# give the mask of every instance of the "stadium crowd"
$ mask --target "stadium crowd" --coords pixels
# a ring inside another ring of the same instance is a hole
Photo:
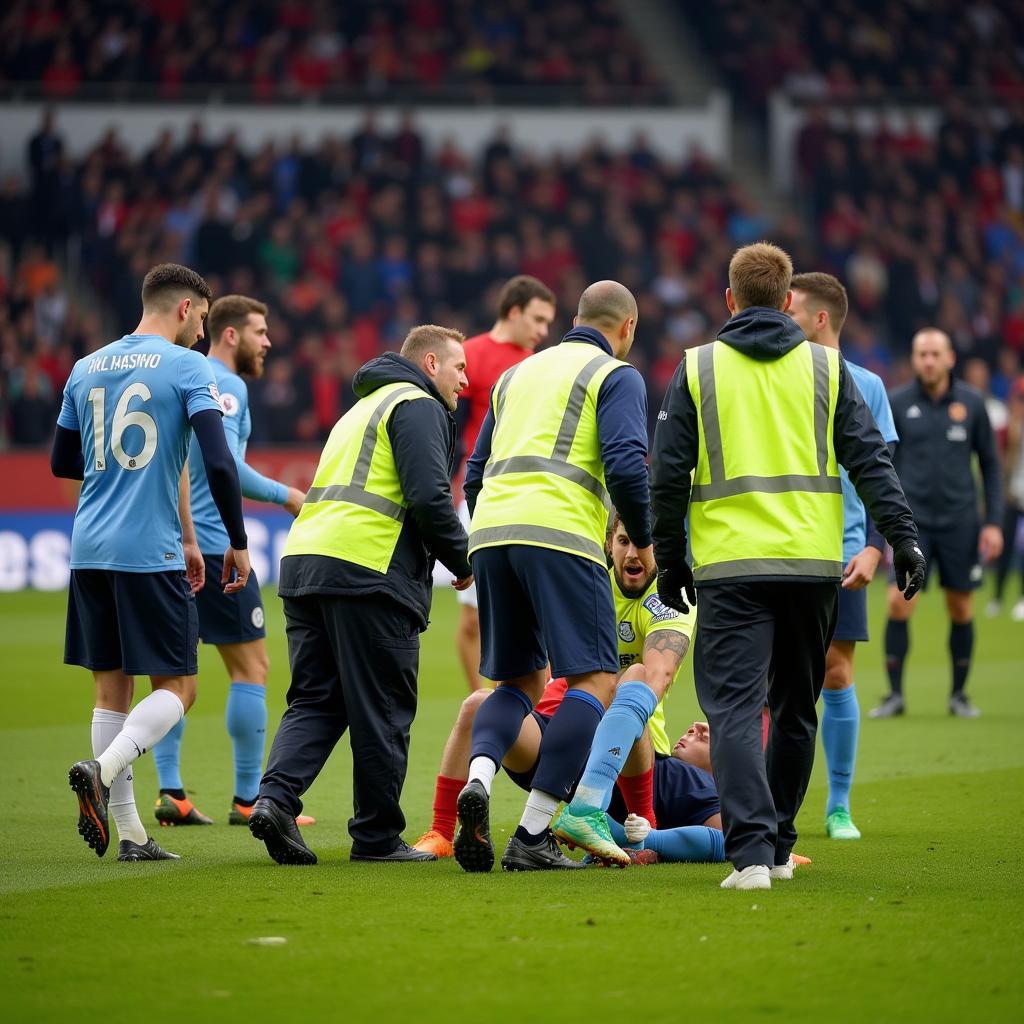
[[[182,0],[154,0],[137,4],[114,0],[98,3],[18,0],[0,19],[0,81],[16,86],[36,83],[44,96],[56,100],[98,94],[97,88],[172,100],[215,86],[233,98],[256,102],[361,94],[363,98],[414,88],[418,102],[458,90],[459,102],[490,101],[502,95],[546,97],[576,104],[664,100],[665,93],[610,0],[552,4],[531,0],[494,0],[483,6],[464,0],[383,0],[370,4],[345,4],[224,0],[198,5]]]

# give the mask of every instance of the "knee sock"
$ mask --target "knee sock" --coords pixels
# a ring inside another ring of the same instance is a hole
[[[616,821],[606,812],[604,816],[611,836],[614,842],[622,849],[633,848],[635,849],[642,848],[642,844],[634,844],[630,843],[626,835],[623,825]]]
[[[180,750],[185,728],[184,716],[153,748],[153,754],[160,792],[168,791],[175,795],[182,793],[180,799],[184,798],[184,789],[180,771]]]
[[[829,788],[826,815],[840,807],[850,810],[849,800],[854,771],[858,738],[860,713],[855,688],[852,684],[847,690],[822,690],[823,708],[820,728],[828,772]]]
[[[234,797],[243,802],[254,801],[258,793],[262,769],[267,721],[266,690],[264,686],[243,682],[231,682],[225,716],[227,731],[232,741],[234,761]]]
[[[616,780],[634,744],[642,735],[649,718],[657,706],[657,695],[644,682],[628,681],[619,685],[612,703],[598,725],[582,777],[570,806],[572,813],[580,814],[597,809],[603,811],[607,809]]]
[[[579,777],[591,748],[592,742],[604,711],[603,705],[594,695],[580,689],[569,689],[544,732],[533,782],[534,789],[544,792],[559,800],[568,800],[571,790]],[[488,698],[482,707],[485,708],[492,698]]]
[[[136,705],[128,715],[120,732],[97,758],[100,764],[101,780],[107,786],[136,759],[156,744],[184,716],[184,708],[178,696],[169,690],[159,689],[151,693]]]
[[[120,840],[127,840],[143,846],[147,840],[147,833],[139,817],[134,798],[132,771],[129,766],[113,779],[110,785],[109,811],[114,820]],[[92,724],[92,745],[94,756],[101,755],[123,729],[127,714],[98,708],[93,711]]]
[[[971,664],[971,660],[974,643],[974,625],[972,621],[963,624],[951,623],[949,638],[949,648],[952,660],[952,691],[954,695],[962,694],[966,684]]]
[[[436,779],[433,813],[432,829],[444,836],[449,842],[453,841],[457,815],[457,800],[459,792],[466,785],[466,780],[447,777],[439,774]]]
[[[471,757],[468,781],[481,781],[489,794],[494,775],[508,751],[517,739],[524,719],[532,710],[532,703],[524,693],[514,687],[499,685],[480,707],[474,720]]]
[[[654,767],[640,775],[628,777],[620,775],[617,781],[617,785],[623,797],[628,812],[644,818],[650,823],[652,828],[657,828],[656,818],[653,803],[654,779]]]
[[[653,830],[645,837],[643,848],[655,851],[661,860],[669,862],[724,862],[724,837],[722,831],[704,826],[690,826],[661,830]]]
[[[909,649],[909,637],[908,622],[889,618],[886,623],[885,640],[885,647],[886,669],[889,677],[890,691],[896,694],[902,694],[904,662]]]

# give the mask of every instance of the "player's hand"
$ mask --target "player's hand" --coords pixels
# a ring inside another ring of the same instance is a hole
[[[989,524],[982,527],[979,537],[978,547],[981,558],[984,563],[989,563],[999,558],[1003,551],[1004,541],[1002,530],[999,526]]]
[[[288,487],[288,497],[283,507],[294,517],[297,517],[305,501],[306,496],[305,492],[293,487]]]
[[[904,541],[899,547],[894,550],[893,563],[898,589],[903,593],[905,600],[910,601],[920,591],[924,584],[926,567],[926,561],[921,550],[915,541]]]
[[[696,604],[696,596],[692,571],[685,561],[673,566],[660,569],[657,574],[657,591],[659,599],[666,605],[681,613],[686,614],[692,606]]]
[[[474,578],[472,574],[470,576],[460,579],[453,579],[452,586],[458,591],[465,591],[473,584]]]
[[[646,576],[648,577],[655,572],[657,568],[654,556],[653,545],[648,545],[647,547],[636,549],[637,556],[643,567]]]
[[[627,817],[624,823],[624,829],[627,841],[632,844],[641,843],[645,840],[651,829],[650,823],[646,818],[630,813]]]
[[[223,564],[222,582],[224,593],[230,594],[239,592],[246,586],[251,570],[249,555],[247,549],[236,549],[229,547],[225,553]],[[232,580],[232,570],[236,574]]]
[[[205,561],[196,542],[183,543],[183,550],[186,575],[192,594],[198,593],[203,587],[205,583]]]
[[[842,585],[844,589],[855,591],[860,590],[871,583],[881,559],[882,551],[872,546],[867,546],[850,560],[844,571]]]

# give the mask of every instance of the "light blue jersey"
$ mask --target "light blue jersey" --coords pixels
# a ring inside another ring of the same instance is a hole
[[[229,449],[235,458],[242,493],[246,498],[283,505],[289,496],[287,486],[262,476],[244,462],[251,426],[247,387],[245,381],[214,356],[207,360],[212,369],[219,393],[224,427]],[[223,555],[230,542],[210,490],[203,460],[197,444],[193,442],[189,457],[192,514],[199,547],[204,554]]]
[[[847,366],[873,416],[884,441],[891,443],[899,440],[884,384],[879,376],[864,368],[847,361]],[[842,486],[844,523],[843,554],[844,566],[864,548],[866,540],[866,527],[865,508],[844,468],[840,467]]]
[[[109,569],[136,573],[185,569],[178,512],[178,488],[192,434],[189,417],[205,409],[220,411],[215,378],[206,358],[156,335],[128,335],[77,361],[65,387],[58,425],[81,433],[84,462],[84,480],[74,521],[70,564],[72,569]]]

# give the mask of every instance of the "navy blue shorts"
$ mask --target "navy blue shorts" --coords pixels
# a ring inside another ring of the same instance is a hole
[[[255,572],[251,571],[245,588],[240,592],[226,595],[220,582],[223,570],[223,555],[205,554],[206,583],[196,596],[199,619],[199,637],[204,643],[214,645],[243,643],[266,637],[264,611],[258,582]]]
[[[96,671],[120,670],[129,675],[186,676],[197,674],[198,619],[195,599],[183,571],[133,573],[113,570],[72,569],[69,589],[64,662]]]
[[[838,591],[838,603],[836,625],[832,639],[850,642],[865,642],[869,640],[867,587],[852,591],[840,587]]]
[[[517,772],[507,769],[503,769],[514,784],[527,792],[531,792],[533,780],[539,760],[526,772]],[[531,714],[539,726],[542,738],[552,716],[543,715],[534,710]]]
[[[927,587],[933,568],[937,565],[940,586],[944,589],[962,592],[970,592],[979,587],[984,579],[978,551],[978,541],[980,526],[976,519],[972,518],[964,522],[942,528],[931,528],[918,524],[919,545],[927,563],[924,587]],[[890,566],[889,581],[895,583],[895,574]]]
[[[471,558],[477,588],[481,641],[481,676],[498,682],[520,677],[544,668],[549,662],[553,676],[573,676],[596,671],[619,672],[619,661],[615,611],[607,568],[585,558],[553,550],[527,545],[507,545],[480,549]]]
[[[665,829],[700,825],[722,810],[713,777],[709,773],[670,756],[657,756],[654,769],[653,803],[659,829]],[[615,821],[624,822],[627,815],[626,805],[617,786],[613,790],[608,812]]]

